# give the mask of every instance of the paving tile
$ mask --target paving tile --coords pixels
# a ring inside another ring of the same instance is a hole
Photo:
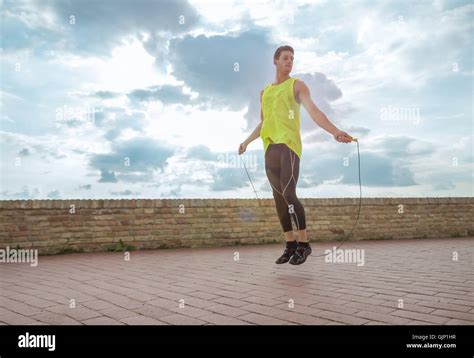
[[[455,249],[463,258],[472,254],[472,238],[445,238],[447,239],[357,241],[350,243],[350,247],[365,249],[368,258],[364,267],[346,264],[329,264],[313,256],[303,266],[277,265],[273,262],[281,253],[281,245],[261,245],[238,247],[241,261],[233,262],[234,247],[134,251],[132,264],[118,260],[118,253],[87,253],[41,257],[41,264],[33,270],[19,265],[3,265],[0,280],[0,324],[40,325],[44,324],[141,325],[225,325],[270,324],[293,325],[317,324],[326,325],[368,325],[413,324],[438,325],[474,324],[474,281],[469,273],[472,268],[469,259],[454,263],[446,258],[446,251]],[[312,249],[322,252],[333,244],[315,242]],[[69,299],[76,299],[76,308],[69,308]],[[398,309],[398,299],[403,299],[404,309]],[[181,299],[185,307],[180,309]]]

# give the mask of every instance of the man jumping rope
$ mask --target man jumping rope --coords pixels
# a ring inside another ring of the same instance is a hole
[[[286,247],[282,256],[277,259],[276,264],[282,264],[288,262],[294,265],[299,265],[305,262],[312,251],[307,238],[305,214],[304,209],[296,194],[296,188],[302,151],[302,145],[300,133],[300,104],[302,103],[309,115],[317,125],[333,135],[334,139],[339,142],[348,143],[354,140],[350,135],[334,126],[315,104],[311,98],[309,89],[303,81],[289,76],[292,69],[294,57],[294,51],[292,47],[287,45],[278,47],[274,55],[274,64],[276,68],[275,83],[268,84],[260,93],[261,111],[261,121],[250,135],[239,147],[239,155],[245,152],[248,145],[258,137],[262,138],[264,147],[265,165],[266,174],[272,188],[278,216],[285,236]],[[295,239],[292,227],[292,213],[296,216],[298,242]]]

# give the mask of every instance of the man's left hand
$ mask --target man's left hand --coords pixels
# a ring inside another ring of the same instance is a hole
[[[347,133],[343,131],[338,130],[333,136],[336,141],[344,143],[348,143],[352,141],[352,137]]]

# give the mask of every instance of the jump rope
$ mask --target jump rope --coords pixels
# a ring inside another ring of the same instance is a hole
[[[292,173],[290,178],[288,182],[284,188],[282,192],[281,192],[274,187],[270,181],[270,184],[274,190],[282,196],[286,203],[288,207],[291,221],[292,221],[292,228],[293,232],[299,231],[299,223],[298,218],[294,210],[293,204],[289,204],[284,195],[285,192],[292,179],[294,181],[296,187],[296,181],[293,174],[293,170],[295,161],[294,153],[290,150],[290,157],[292,169]],[[359,204],[357,216],[356,220],[350,232],[341,242],[336,248],[336,251],[349,238],[357,224],[359,218],[361,206],[362,194],[361,184],[360,169],[360,157],[359,144],[358,139],[354,137],[351,139],[357,143],[358,161],[359,186],[360,192]],[[256,191],[244,161],[242,160],[244,167],[248,177],[257,199],[259,199]],[[316,257],[327,256],[324,254],[322,255],[310,255]],[[296,224],[294,219],[294,218],[296,219]]]

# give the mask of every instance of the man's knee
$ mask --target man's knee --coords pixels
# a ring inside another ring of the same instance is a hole
[[[298,200],[296,196],[296,193],[290,191],[290,192],[285,191],[284,196],[285,200],[290,204],[294,203]]]

